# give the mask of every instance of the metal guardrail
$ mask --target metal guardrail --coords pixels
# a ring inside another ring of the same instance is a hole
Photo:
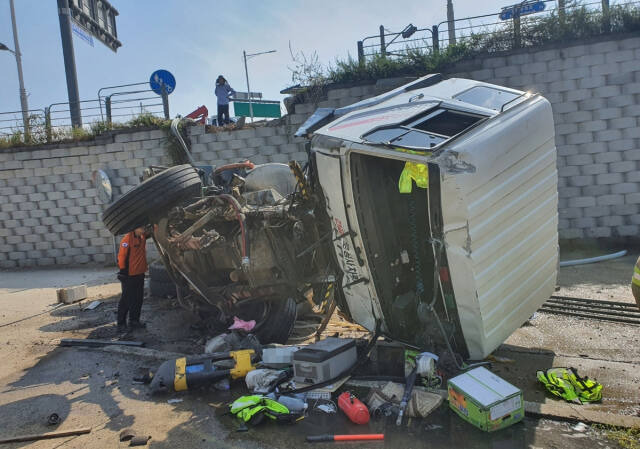
[[[606,32],[611,29],[610,16],[611,8],[622,6],[640,7],[640,1],[620,0],[622,1],[596,0],[566,4],[570,0],[538,0],[546,5],[545,10],[531,15],[522,15],[514,14],[512,18],[507,20],[499,20],[500,11],[482,15],[443,21],[429,28],[417,29],[410,39],[398,39],[403,32],[388,32],[381,25],[379,35],[368,36],[357,42],[358,61],[362,64],[369,58],[377,56],[390,57],[406,57],[413,51],[431,52],[436,53],[443,50],[450,44],[475,38],[491,41],[491,50],[508,50],[534,44],[527,41],[525,31],[534,27],[554,14],[561,24],[568,13],[585,7],[587,14],[603,14],[602,31]]]
[[[148,114],[169,119],[169,109],[168,94],[158,95],[150,89],[124,90],[135,86],[150,85],[147,82],[104,87],[98,90],[98,98],[79,101],[84,129],[88,129],[103,121],[106,127],[111,127],[113,123],[127,121],[143,114]],[[29,120],[28,128],[25,133],[22,111],[0,112],[0,138],[13,138],[20,141],[30,140],[52,142],[56,136],[72,130],[71,117],[71,111],[68,102],[57,102],[41,109],[28,110]]]

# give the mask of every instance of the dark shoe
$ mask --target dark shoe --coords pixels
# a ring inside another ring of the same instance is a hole
[[[146,329],[146,324],[142,322],[138,321],[131,321],[133,322],[129,322],[129,328],[133,330],[142,329]]]
[[[118,324],[117,326],[117,330],[118,334],[125,334],[129,330],[126,325],[127,324]]]

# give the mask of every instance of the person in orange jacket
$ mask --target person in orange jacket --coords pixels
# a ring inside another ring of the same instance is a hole
[[[147,270],[146,249],[146,239],[150,233],[145,231],[145,228],[139,227],[125,235],[120,242],[118,257],[118,264],[119,268],[118,277],[122,285],[122,294],[118,305],[117,320],[118,332],[127,332],[127,314],[129,319],[129,329],[136,329],[145,328],[144,324],[140,322],[140,316],[144,293],[144,277]]]

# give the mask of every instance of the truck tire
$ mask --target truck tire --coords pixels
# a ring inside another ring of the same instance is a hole
[[[157,282],[164,283],[173,282],[165,266],[162,261],[158,260],[149,265],[149,275],[150,279],[156,280]]]
[[[150,278],[149,284],[150,296],[160,298],[173,298],[177,297],[177,287],[172,281],[164,282]]]
[[[171,298],[175,298],[177,294],[176,286],[172,280],[164,264],[160,261],[155,261],[149,265],[149,284],[150,294],[152,297]]]
[[[103,212],[102,219],[108,230],[115,235],[123,234],[150,223],[151,217],[189,197],[197,196],[201,190],[201,180],[195,169],[188,164],[172,167],[155,175],[139,184],[116,200]]]
[[[263,345],[273,343],[285,344],[292,332],[297,316],[297,308],[296,301],[292,298],[288,298],[284,300],[273,300],[261,302],[253,306],[250,306],[237,311],[237,316],[245,321],[256,320],[256,325],[251,332],[255,334]]]

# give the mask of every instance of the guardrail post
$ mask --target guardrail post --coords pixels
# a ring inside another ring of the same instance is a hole
[[[447,0],[447,20],[449,44],[456,45],[456,38],[455,21],[452,0]]]
[[[106,119],[108,127],[111,128],[112,124],[112,117],[111,100],[111,96],[106,96],[105,99]]]
[[[433,53],[435,54],[439,53],[439,34],[438,27],[437,25],[433,25],[432,30],[432,41]]]
[[[162,85],[162,100],[163,106],[164,116],[165,120],[170,118],[169,109],[168,94],[164,85]],[[250,91],[248,95],[251,95]]]
[[[363,65],[365,63],[364,54],[363,41],[358,41],[357,44],[357,49],[358,59],[359,65]]]
[[[45,124],[45,128],[46,140],[49,144],[52,140],[52,135],[51,118],[51,114],[50,107],[45,107],[44,110]]]
[[[609,0],[602,0],[601,3],[602,3],[603,25],[603,32],[608,33],[611,31],[610,9]]]
[[[384,26],[380,25],[379,29],[380,37],[380,48],[381,48],[380,52],[382,56],[382,57],[386,57],[386,51],[385,38],[384,34],[385,34]]]

